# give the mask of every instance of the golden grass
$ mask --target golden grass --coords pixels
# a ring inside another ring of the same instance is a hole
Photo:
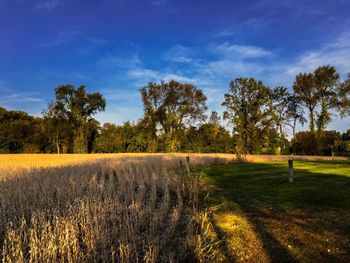
[[[196,159],[205,158],[217,158],[231,160],[236,158],[235,155],[229,154],[197,154],[175,153],[171,154],[155,153],[114,153],[110,154],[0,154],[0,170],[6,170],[29,169],[36,168],[59,167],[70,165],[74,165],[86,163],[91,162],[95,162],[99,160],[131,157],[162,156],[163,158],[182,157],[188,156],[195,157],[193,161],[196,162]]]
[[[231,258],[232,261],[237,262],[270,262],[269,256],[263,247],[263,244],[260,238],[255,231],[255,230],[251,223],[240,209],[239,206],[235,206],[232,204],[223,204],[220,206],[211,208],[213,222],[217,230],[221,234],[223,245],[221,246]]]
[[[165,155],[161,154],[154,155],[140,154],[101,154],[97,155],[0,155],[0,238],[1,256],[3,262],[117,262],[149,262],[208,261],[223,258],[215,249],[217,243],[208,231],[209,223],[205,218],[205,212],[202,208],[205,188],[199,176],[191,173],[184,154]],[[218,155],[190,155],[190,166],[205,165],[232,161],[232,154],[229,159]]]

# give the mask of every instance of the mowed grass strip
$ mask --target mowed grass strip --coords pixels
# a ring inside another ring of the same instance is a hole
[[[222,239],[222,249],[237,262],[350,262],[350,161],[294,161],[294,168],[295,179],[293,184],[288,183],[288,162],[244,163],[212,166],[205,170],[206,181],[215,186],[211,196],[207,201],[212,214],[213,223]]]

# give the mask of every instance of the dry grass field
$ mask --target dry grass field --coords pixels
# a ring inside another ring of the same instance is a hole
[[[129,262],[169,262],[207,260],[221,257],[212,248],[214,244],[210,223],[202,209],[205,188],[199,175],[191,174],[185,155],[149,155],[143,154],[121,155],[0,155],[0,241],[2,262]],[[191,166],[204,165],[231,161],[233,156],[229,155],[230,159],[212,155],[192,155],[190,159]]]

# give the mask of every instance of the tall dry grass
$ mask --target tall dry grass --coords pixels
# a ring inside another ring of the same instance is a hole
[[[0,171],[0,242],[2,262],[168,262],[216,260],[222,257],[214,252],[216,242],[210,233],[202,203],[206,191],[199,175],[191,173],[185,156],[165,155],[143,157],[139,156],[101,159],[63,167],[5,170]],[[195,166],[232,161],[227,158],[220,158],[216,156],[191,156],[191,165]]]

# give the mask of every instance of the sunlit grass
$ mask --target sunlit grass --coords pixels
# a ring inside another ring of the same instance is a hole
[[[350,161],[295,161],[294,166],[295,180],[293,184],[288,183],[288,163],[284,162],[264,162],[214,166],[205,170],[207,181],[216,186],[208,202],[210,208],[213,213],[214,224],[222,234],[226,245],[222,248],[229,252],[235,260],[267,262],[274,261],[278,262],[284,260],[308,262],[311,258],[316,262],[348,262],[350,258],[350,191]],[[261,255],[257,261],[257,255]],[[248,246],[255,243],[253,247]]]

